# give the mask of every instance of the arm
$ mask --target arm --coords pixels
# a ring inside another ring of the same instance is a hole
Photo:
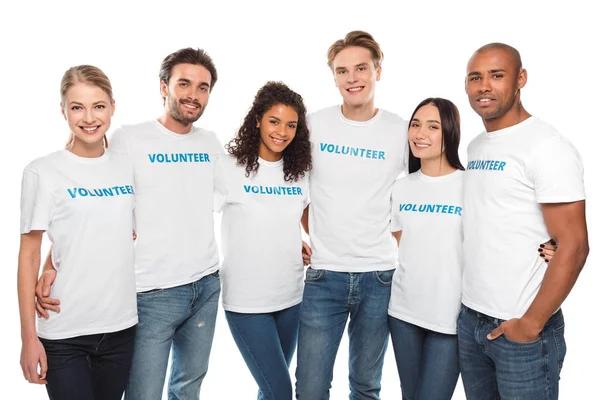
[[[47,319],[49,318],[48,310],[56,312],[60,312],[60,300],[51,298],[49,298],[51,286],[56,278],[56,271],[54,268],[52,261],[52,247],[49,252],[43,267],[42,272],[38,280],[35,288],[36,302],[36,310],[38,317],[43,317]]]
[[[21,239],[18,262],[18,275],[17,279],[19,308],[21,327],[22,348],[20,361],[24,376],[29,382],[43,384],[47,383],[45,380],[47,369],[47,364],[45,351],[37,336],[35,322],[35,288],[41,260],[40,251],[42,241],[43,231],[36,230],[21,235]],[[40,373],[38,374],[37,370],[38,364],[40,367]]]
[[[539,291],[528,309],[522,317],[510,320],[503,323],[488,336],[489,339],[494,339],[502,334],[506,334],[512,339],[523,342],[535,340],[548,320],[564,301],[573,287],[585,263],[589,251],[588,236],[585,215],[585,200],[569,203],[549,203],[541,205],[544,218],[549,233],[556,242],[560,243],[553,258],[549,263]]]
[[[310,204],[308,205],[307,205],[303,212],[301,219],[301,223],[303,228],[307,234],[309,234],[309,230],[308,217]]]
[[[402,231],[395,231],[397,232],[392,232],[392,236],[396,239],[397,243],[398,247],[399,246],[401,237],[402,235]]]

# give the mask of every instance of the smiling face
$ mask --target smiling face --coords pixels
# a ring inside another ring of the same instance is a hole
[[[98,144],[102,146],[104,136],[109,128],[111,122],[111,118],[114,113],[114,100],[100,87],[79,82],[77,82],[67,90],[64,100],[61,104],[62,113],[66,120],[73,135],[73,147],[78,146],[82,144],[88,146]]]
[[[367,48],[356,46],[351,46],[345,48],[338,53],[333,60],[332,67],[336,84],[343,98],[345,104],[351,107],[359,107],[368,105],[374,102],[375,82],[380,79],[381,67],[375,68],[371,53]]]
[[[429,103],[418,109],[410,122],[408,133],[409,144],[412,154],[417,158],[421,159],[422,162],[426,160],[436,160],[443,156],[443,135],[440,114],[438,108],[434,105]]]
[[[485,126],[492,125],[494,131],[511,125],[518,112],[520,104],[520,89],[525,85],[527,78],[526,71],[518,66],[514,57],[508,50],[497,48],[478,52],[473,55],[468,64],[465,86],[471,108],[483,119]]]
[[[203,112],[208,102],[210,91],[211,74],[205,67],[197,65],[184,63],[176,65],[172,69],[168,84],[161,80],[161,92],[165,100],[165,110],[174,120],[183,125],[190,125],[199,119]]]
[[[267,110],[259,121],[257,121],[257,126],[260,131],[260,141],[258,153],[259,157],[267,161],[276,161],[282,158],[284,149],[291,143],[295,136],[298,123],[298,114],[294,108],[283,104],[276,104]]]

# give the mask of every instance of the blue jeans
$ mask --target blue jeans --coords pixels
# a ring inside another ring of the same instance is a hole
[[[558,384],[560,372],[566,352],[566,345],[564,337],[564,321],[561,309],[557,312],[548,321],[540,334],[539,338],[532,342],[521,343],[513,341],[503,335],[492,341],[485,337],[504,321],[475,311],[463,305],[458,320],[458,329],[460,364],[464,389],[469,400],[514,399],[541,400],[558,399]]]
[[[458,342],[457,335],[446,334],[432,331],[389,316],[388,320],[396,362],[400,379],[403,400],[450,400],[454,392],[459,376]]]
[[[226,318],[233,337],[248,367],[259,387],[258,400],[289,400],[293,398],[292,384],[289,372],[289,367],[297,344],[300,304],[276,312],[268,313],[253,314],[239,313],[226,311]]]
[[[383,362],[388,340],[387,309],[391,291],[392,278],[394,270],[376,272],[348,273],[308,268],[306,274],[305,285],[301,309],[296,377],[296,398],[304,400],[316,400],[329,399],[334,363],[341,339],[349,316],[349,367],[350,399],[379,399]]]
[[[47,382],[46,389],[51,400],[92,400],[96,399],[111,400],[120,400],[126,385],[129,374],[134,344],[135,326],[121,331],[103,334],[95,334],[57,340],[40,339],[45,349],[48,363]]]
[[[130,377],[125,393],[125,400],[161,400],[169,355],[172,349],[172,361],[168,392],[168,400],[179,400],[198,399],[202,381],[207,372],[210,352],[214,333],[220,288],[219,274],[215,272],[194,282],[181,286],[138,293],[137,297],[139,322],[136,334],[133,360]]]

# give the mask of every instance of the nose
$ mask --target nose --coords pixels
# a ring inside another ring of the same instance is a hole
[[[491,91],[490,79],[488,77],[484,76],[482,76],[479,83],[478,90],[480,92],[487,92]]]
[[[356,81],[356,76],[354,71],[350,70],[347,74],[346,79],[348,83],[352,83]]]
[[[83,122],[87,124],[91,124],[94,120],[95,122],[95,118],[93,114],[93,109],[91,108],[86,108],[84,116]]]

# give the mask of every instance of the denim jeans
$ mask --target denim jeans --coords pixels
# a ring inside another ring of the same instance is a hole
[[[46,389],[51,400],[120,400],[126,385],[129,374],[134,344],[135,326],[121,331],[103,334],[95,334],[57,340],[40,339],[45,349],[48,363],[47,382]]]
[[[227,311],[226,316],[232,335],[248,367],[259,387],[257,400],[291,400],[293,396],[292,384],[289,372],[289,367],[295,351],[298,335],[300,304],[276,312],[251,314],[231,312]]]
[[[329,399],[334,363],[341,339],[350,315],[350,322],[348,327],[349,341],[349,367],[350,399],[379,399],[383,363],[388,340],[387,309],[390,296],[393,270],[375,272],[351,273],[338,272],[308,268],[306,274],[304,293],[301,308],[296,378],[296,398],[304,400],[316,400]]]
[[[161,400],[169,356],[171,350],[171,370],[168,391],[168,400],[181,400],[198,399],[202,381],[206,374],[214,334],[220,287],[219,274],[216,272],[189,284],[166,289],[161,289],[138,293],[137,297],[139,322],[136,335],[132,367],[129,381],[125,393],[125,400]]]
[[[397,366],[400,379],[403,400],[450,400],[454,392],[459,376],[458,343],[457,335],[445,334],[429,330],[389,316],[388,322]]]
[[[531,342],[522,343],[513,341],[503,335],[492,341],[485,337],[504,321],[475,311],[463,305],[458,320],[459,356],[461,372],[466,395],[469,400],[514,399],[541,400],[558,399],[558,384],[560,372],[566,352],[566,346],[564,336],[564,321],[561,309],[548,320],[538,339]]]

